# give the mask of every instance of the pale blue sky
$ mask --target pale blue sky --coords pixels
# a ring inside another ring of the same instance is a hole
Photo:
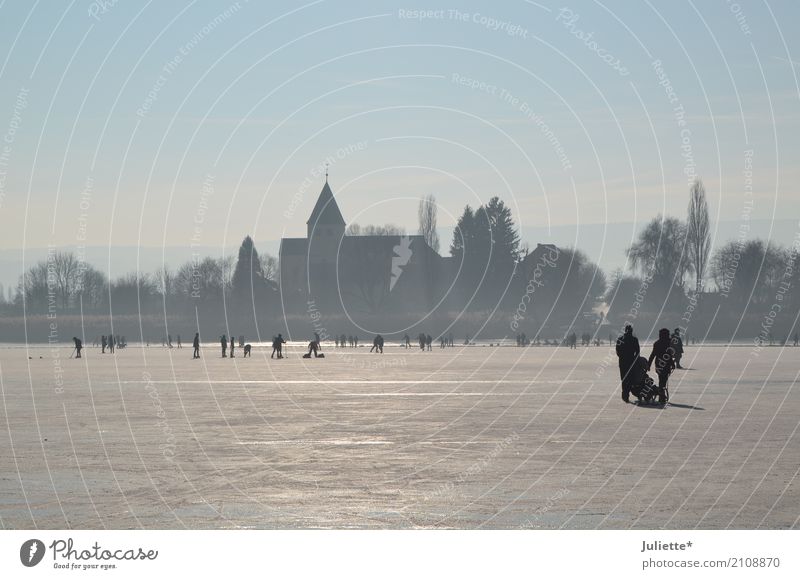
[[[683,217],[689,188],[684,170],[693,167],[704,180],[722,238],[735,231],[748,198],[743,171],[752,162],[753,212],[765,235],[776,218],[776,237],[788,244],[800,218],[799,172],[800,145],[799,42],[794,31],[800,12],[794,1],[622,2],[459,2],[458,15],[452,5],[415,2],[137,2],[122,0],[102,11],[95,2],[2,2],[0,12],[0,249],[54,245],[188,247],[193,237],[204,247],[232,247],[250,232],[262,248],[273,249],[279,237],[300,235],[323,180],[316,168],[332,156],[331,183],[346,219],[416,228],[416,199],[431,192],[437,196],[446,252],[449,228],[465,203],[477,204],[496,194],[511,204],[526,242],[549,241],[580,246],[607,268],[621,263],[621,251],[640,223],[661,211]],[[675,106],[684,108],[686,125],[679,126]],[[433,11],[427,19],[414,18],[417,10]],[[203,193],[203,182],[212,183],[213,194]],[[592,32],[593,45],[578,37]],[[619,62],[617,70],[600,57]],[[670,104],[666,83],[675,91]]]

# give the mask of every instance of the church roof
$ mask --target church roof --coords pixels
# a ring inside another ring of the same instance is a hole
[[[340,225],[344,226],[345,222],[326,179],[325,185],[321,191],[317,201],[307,223],[315,225],[319,224],[332,225]]]

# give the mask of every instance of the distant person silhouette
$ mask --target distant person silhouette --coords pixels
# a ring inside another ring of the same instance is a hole
[[[633,334],[633,327],[629,324],[625,326],[623,335],[618,338],[616,344],[616,352],[618,359],[622,389],[622,398],[626,403],[629,402],[629,396],[632,383],[636,377],[636,370],[635,365],[640,355],[640,348],[638,340]]]
[[[243,353],[244,351],[243,357],[251,357],[251,344],[245,344],[243,348]]]
[[[167,345],[169,349],[173,348],[171,334],[168,334],[167,339]]]
[[[180,335],[178,333],[177,338],[177,348],[181,349],[182,348],[182,344]]]
[[[224,334],[220,337],[220,341],[222,356],[220,357],[226,358],[227,356],[226,352],[227,350],[227,338],[225,334]]]
[[[103,353],[104,355],[107,345],[107,339],[106,335],[102,335],[101,338],[101,353]]]
[[[374,352],[383,354],[384,338],[378,333],[373,340],[373,344],[371,350],[370,348],[370,353]]]
[[[358,343],[359,339],[357,335],[354,335],[353,339],[354,341],[354,347],[356,348],[358,347]]]
[[[426,338],[426,343],[427,349],[428,351],[432,351],[432,347],[433,339],[431,335],[427,335]]]
[[[235,339],[233,334],[231,334],[230,343],[230,358],[234,358],[235,356],[234,355]]]
[[[314,358],[325,357],[319,351],[319,344],[318,340],[314,339],[309,342],[309,348],[308,353],[303,356],[305,358],[310,358],[312,353],[313,353]]]
[[[424,333],[420,333],[418,336],[418,340],[419,346],[422,351],[425,351],[426,337]]]
[[[656,372],[659,378],[659,404],[666,404],[667,400],[667,384],[669,376],[675,367],[672,344],[670,333],[667,328],[662,328],[659,332],[659,338],[653,345],[652,351],[648,359],[648,370],[651,368],[654,358],[656,362]]]
[[[405,334],[404,339],[404,347],[408,349],[411,347],[410,338],[408,334]]]
[[[675,366],[679,369],[683,369],[680,363],[684,350],[683,346],[683,342],[680,335],[680,329],[676,328],[673,333],[671,337],[671,345],[675,362]]]
[[[108,345],[109,349],[112,354],[115,352],[115,341],[114,337],[112,334],[108,335]]]
[[[314,341],[315,341],[317,345],[317,349],[321,351],[321,340],[320,335],[316,332],[314,332]]]
[[[75,345],[75,358],[81,358],[82,342],[79,338],[75,337],[72,337],[73,341]]]
[[[282,349],[282,344],[286,343],[281,334],[280,333],[275,337],[273,338],[273,342],[272,344],[273,348],[271,358],[275,357],[277,355],[278,360],[279,359],[283,358]]]
[[[193,359],[199,359],[200,357],[200,344],[199,333],[196,333],[193,340]]]

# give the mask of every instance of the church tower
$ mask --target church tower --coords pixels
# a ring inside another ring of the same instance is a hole
[[[334,266],[341,241],[345,234],[346,224],[329,185],[326,176],[326,180],[307,223],[308,260],[309,264]]]

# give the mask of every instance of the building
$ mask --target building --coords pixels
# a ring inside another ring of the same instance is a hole
[[[345,312],[351,317],[366,314],[425,312],[433,308],[447,286],[449,258],[444,258],[431,248],[421,235],[347,235],[347,225],[327,180],[307,221],[307,234],[305,238],[282,238],[279,252],[280,266],[280,287],[282,299],[295,312],[297,304],[313,303],[329,312]]]

